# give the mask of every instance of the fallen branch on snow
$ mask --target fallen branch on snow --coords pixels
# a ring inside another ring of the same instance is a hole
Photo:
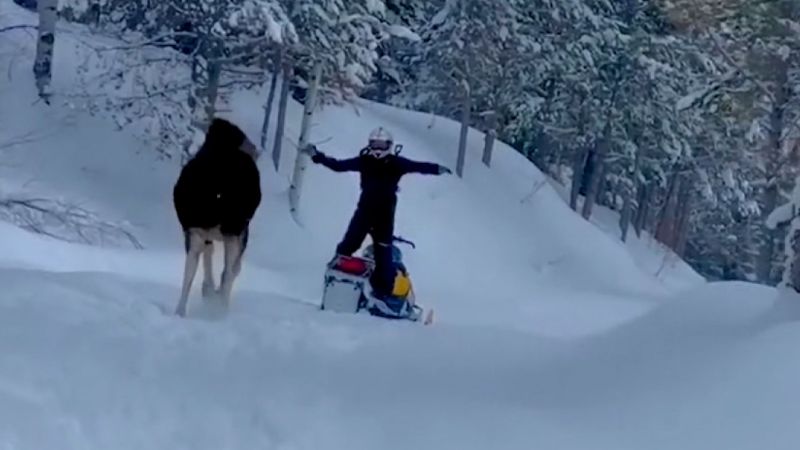
[[[0,33],[2,33],[18,29],[34,29],[34,30],[38,29],[38,27],[33,25],[29,25],[23,24],[22,25],[18,25],[8,26],[0,28]]]
[[[64,202],[39,198],[16,198],[11,197],[0,199],[0,218],[32,232],[68,242],[96,245],[107,244],[110,240],[115,244],[125,240],[137,249],[143,249],[142,245],[131,232],[127,231],[122,225],[103,220],[94,213],[84,208]]]

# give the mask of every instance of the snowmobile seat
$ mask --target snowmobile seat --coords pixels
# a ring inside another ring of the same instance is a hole
[[[341,255],[333,259],[331,268],[337,271],[356,276],[367,277],[371,271],[373,263],[367,259],[351,256],[341,256]]]

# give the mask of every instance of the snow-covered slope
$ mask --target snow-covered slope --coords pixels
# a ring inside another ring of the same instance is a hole
[[[3,153],[2,187],[75,200],[111,219],[128,221],[146,249],[82,246],[35,235],[8,224],[0,224],[0,444],[13,449],[449,449],[794,449],[797,409],[797,326],[785,321],[798,315],[788,298],[776,302],[775,290],[744,284],[706,284],[683,264],[669,265],[656,276],[658,255],[644,246],[622,244],[572,213],[538,170],[508,147],[499,146],[492,169],[479,165],[481,137],[474,133],[465,178],[409,177],[402,183],[397,232],[419,244],[406,254],[420,299],[437,310],[437,326],[429,327],[317,311],[322,271],[346,225],[357,195],[357,178],[311,166],[303,195],[301,228],[288,215],[287,192],[294,147],[288,144],[280,173],[272,171],[267,157],[261,163],[265,196],[256,220],[233,306],[227,314],[193,296],[188,320],[172,316],[182,269],[182,242],[171,204],[171,188],[180,167],[159,160],[127,131],[116,131],[108,122],[62,106],[37,103],[29,72],[33,35],[22,30],[0,40],[0,61],[5,73],[0,89],[0,142],[32,131],[38,138]],[[453,164],[458,126],[447,120],[361,101],[357,108],[327,108],[318,115],[311,137],[328,153],[342,157],[357,152],[371,127],[390,127],[409,157]],[[65,91],[73,81],[68,70],[78,41],[93,38],[68,25],[57,40],[56,87]],[[262,91],[237,94],[230,115],[254,137],[260,127]],[[0,5],[0,23],[33,23],[34,19],[7,1]],[[295,141],[300,109],[292,103],[288,138]]]
[[[624,246],[571,212],[534,166],[507,146],[499,145],[491,170],[480,164],[481,135],[473,132],[465,179],[413,176],[403,179],[396,231],[419,245],[407,255],[419,296],[439,311],[441,320],[462,324],[515,326],[522,329],[562,334],[587,331],[584,325],[598,317],[600,326],[606,326],[601,298],[628,305],[631,314],[638,314],[649,301],[702,280],[686,266],[669,267],[669,283],[655,276],[657,268],[641,265]],[[127,132],[116,131],[102,118],[89,118],[79,111],[36,103],[28,68],[35,40],[21,31],[7,41],[5,53],[14,55],[0,116],[8,131],[47,133],[44,137],[19,147],[7,157],[14,162],[3,178],[39,192],[77,199],[113,219],[129,221],[148,250],[174,254],[178,274],[181,242],[171,203],[171,188],[179,169],[176,163],[161,163]],[[290,290],[281,293],[314,303],[320,296],[320,272],[346,227],[359,190],[356,176],[331,173],[319,167],[311,167],[303,194],[302,229],[288,216],[287,195],[301,106],[292,102],[281,173],[274,173],[267,156],[261,162],[265,199],[254,222],[245,278],[263,268]],[[371,128],[381,124],[391,129],[407,156],[451,165],[455,161],[457,125],[451,121],[362,101],[357,107],[327,108],[319,113],[312,131],[312,141],[326,141],[320,148],[333,155],[345,157],[357,153]],[[78,27],[64,24],[58,47],[54,85],[57,92],[71,92],[84,43],[94,38]],[[228,114],[255,139],[261,127],[263,92],[242,92],[232,100],[233,112]],[[5,20],[31,24],[35,19],[11,4],[4,9]]]

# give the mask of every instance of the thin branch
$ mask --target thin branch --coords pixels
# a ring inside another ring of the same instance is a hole
[[[172,45],[176,43],[165,39],[179,37],[189,37],[198,38],[202,37],[198,33],[186,32],[169,32],[138,42],[132,42],[122,45],[103,47],[85,44],[98,52],[118,51],[135,50],[150,46],[160,47]]]
[[[35,30],[39,28],[38,27],[33,25],[21,24],[23,25],[16,25],[0,28],[0,33],[2,33],[18,29],[31,29]]]
[[[541,189],[543,187],[548,183],[546,178],[542,180],[534,183],[530,192],[524,197],[520,201],[520,203],[526,203],[532,199]]]
[[[70,242],[75,242],[87,244],[97,244],[109,238],[127,240],[134,248],[143,249],[142,245],[134,235],[118,224],[102,220],[90,211],[75,205],[62,202],[39,198],[8,198],[0,200],[0,215],[21,227],[35,233]]]
[[[28,132],[18,136],[13,137],[0,143],[0,151],[27,144],[40,140],[47,136],[43,134],[39,134],[34,130]]]

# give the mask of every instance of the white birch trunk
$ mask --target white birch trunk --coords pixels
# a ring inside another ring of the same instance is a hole
[[[308,155],[304,150],[309,142],[310,127],[316,103],[317,92],[321,81],[322,67],[322,63],[317,63],[314,69],[314,75],[305,100],[304,109],[297,152],[292,180],[289,192],[290,200],[290,210],[296,221],[298,221],[300,200],[304,177],[309,159]]]
[[[57,19],[57,14],[58,0],[38,0],[38,7],[39,19],[38,36],[36,54],[33,70],[36,84],[40,97],[47,100],[49,96],[49,89],[52,78],[52,66],[55,38],[55,27]]]

